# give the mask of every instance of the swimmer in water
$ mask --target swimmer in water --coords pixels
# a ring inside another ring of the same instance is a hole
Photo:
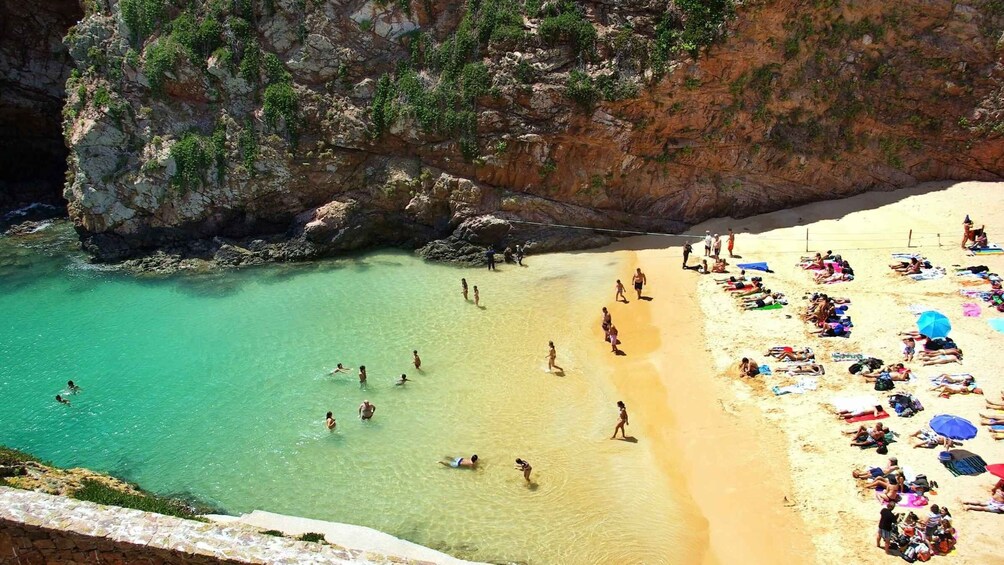
[[[362,404],[360,405],[358,410],[360,418],[363,420],[368,420],[372,418],[375,412],[376,407],[367,400],[364,400]]]
[[[349,372],[350,368],[345,367],[342,363],[338,363],[335,369],[328,374],[333,375],[337,373],[344,373]]]
[[[80,387],[75,384],[72,380],[71,380],[67,382],[67,387],[68,391],[72,394],[74,394],[78,393],[81,389]]]
[[[366,384],[367,376],[366,369],[364,365],[361,365],[359,369],[359,379],[360,385],[364,385]]]
[[[416,369],[417,370],[421,371],[421,360],[417,350],[413,350],[413,363]]]
[[[404,385],[408,382],[412,382],[407,378],[406,374],[402,374],[400,378],[395,382],[395,386],[400,386]]]
[[[515,466],[516,469],[522,471],[526,483],[530,483],[530,475],[532,470],[532,466],[524,460],[517,458],[515,461],[516,465]]]
[[[553,341],[549,341],[549,352],[547,357],[548,361],[548,371],[550,372],[555,369],[564,373],[564,369],[561,367],[556,365],[556,350]]]
[[[333,431],[336,427],[336,421],[334,417],[333,418],[333,413],[329,411],[326,415],[325,424],[328,430]]]
[[[476,285],[473,287],[474,297],[474,301],[476,306],[479,306],[479,291],[477,286]]]
[[[443,460],[439,461],[440,464],[448,467],[457,468],[476,468],[479,457],[475,454],[468,458],[459,457],[457,458],[446,458]]]
[[[467,299],[468,301],[468,284],[465,278],[461,278],[462,290],[462,294],[466,302]]]
[[[60,395],[56,395],[55,400],[60,403],[63,404],[69,405],[71,404],[69,400],[65,399]]]

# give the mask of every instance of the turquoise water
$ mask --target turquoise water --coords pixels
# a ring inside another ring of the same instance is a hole
[[[676,504],[661,478],[649,472],[651,455],[630,443],[606,441],[616,417],[610,376],[597,368],[594,355],[608,355],[602,343],[584,348],[599,317],[596,292],[606,292],[621,267],[617,262],[570,255],[529,258],[527,268],[503,267],[496,273],[428,264],[402,252],[377,253],[352,259],[153,280],[88,267],[73,250],[68,228],[58,226],[30,239],[0,241],[0,444],[27,450],[60,466],[80,466],[109,472],[159,493],[189,493],[235,514],[259,509],[368,526],[466,558],[496,562],[560,563],[665,562],[684,535],[673,519]],[[484,464],[477,472],[456,471],[436,464],[442,456],[467,456],[478,452]],[[337,362],[367,366],[370,382],[362,390],[354,373],[328,376]],[[481,288],[483,310],[463,301],[458,291],[461,275]],[[555,339],[565,377],[545,373],[547,339]],[[514,457],[526,458],[535,466],[535,485],[527,487],[513,465]],[[53,401],[70,378],[83,388],[66,407]],[[354,416],[363,398],[378,406],[374,420],[364,423]],[[339,423],[334,434],[323,428],[324,413],[331,410]],[[421,350],[424,372],[411,367],[411,349]],[[402,372],[415,380],[402,388],[392,384]]]

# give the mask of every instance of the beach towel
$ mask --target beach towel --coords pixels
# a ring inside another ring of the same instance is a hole
[[[830,398],[829,403],[833,407],[836,412],[843,412],[858,411],[873,408],[881,403],[872,395],[860,395],[858,396],[835,396]]]
[[[905,493],[897,503],[897,506],[908,508],[920,508],[929,504],[929,500],[928,499],[920,495],[913,493]]]
[[[919,316],[922,312],[933,310],[935,309],[925,305],[919,304],[912,304],[907,306],[907,310],[915,316]]]
[[[807,377],[792,385],[784,386],[786,387],[775,386],[771,389],[774,394],[778,396],[788,394],[802,394],[808,391],[816,390],[818,386],[817,382],[813,379]]]
[[[978,317],[981,311],[980,306],[974,303],[964,303],[962,306],[963,312],[964,317]]]
[[[972,375],[967,373],[959,374],[941,375],[930,378],[932,384],[936,385],[945,384],[949,382],[944,376],[953,377],[972,377]]]
[[[765,376],[771,376],[772,372],[771,367],[765,364],[763,364],[759,366],[758,371],[759,369],[759,374]]]
[[[945,276],[945,270],[938,268],[933,268],[931,269],[922,269],[921,273],[908,275],[907,276],[915,281],[932,280],[941,278]]]
[[[835,362],[862,361],[865,357],[865,355],[858,353],[851,353],[835,352],[831,354],[831,360]]]
[[[986,461],[976,455],[957,461],[947,461],[943,462],[946,468],[955,476],[965,475],[970,476],[980,475],[986,472]]]
[[[779,303],[775,303],[767,305],[762,307],[758,307],[751,309],[754,310],[762,311],[765,310],[775,310],[783,308],[784,305]]]
[[[988,320],[989,325],[997,332],[1004,333],[1004,318],[998,318],[994,319]]]
[[[845,419],[846,422],[851,423],[863,422],[884,419],[889,417],[889,412],[882,412],[877,415],[872,414],[868,414],[846,418]]]
[[[1004,424],[993,424],[995,425],[990,425],[989,428],[993,431],[1004,431]]]
[[[773,271],[769,269],[767,262],[756,262],[754,263],[745,263],[736,265],[738,268],[748,270],[754,270],[772,273]]]
[[[975,256],[998,255],[1004,255],[1004,250],[1000,249],[980,249],[968,252],[970,256]]]
[[[907,261],[911,259],[916,258],[920,260],[923,259],[923,255],[918,253],[892,253],[891,256],[896,259]]]

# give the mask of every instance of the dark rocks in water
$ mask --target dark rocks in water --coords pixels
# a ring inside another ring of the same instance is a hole
[[[32,228],[37,227],[38,222],[66,216],[66,208],[62,207],[39,203],[35,203],[0,215],[0,232],[9,235],[20,235],[24,233],[31,233]],[[33,224],[28,227],[24,224]],[[11,233],[15,228],[19,228]]]

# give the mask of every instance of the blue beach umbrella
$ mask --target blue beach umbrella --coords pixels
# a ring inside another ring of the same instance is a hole
[[[941,414],[936,416],[930,421],[929,425],[932,430],[940,435],[947,437],[954,440],[966,440],[974,438],[977,434],[977,429],[972,423],[965,419],[957,416]]]
[[[939,312],[931,310],[921,313],[917,321],[918,332],[930,338],[938,338],[947,337],[951,330],[951,324],[948,318]]]

